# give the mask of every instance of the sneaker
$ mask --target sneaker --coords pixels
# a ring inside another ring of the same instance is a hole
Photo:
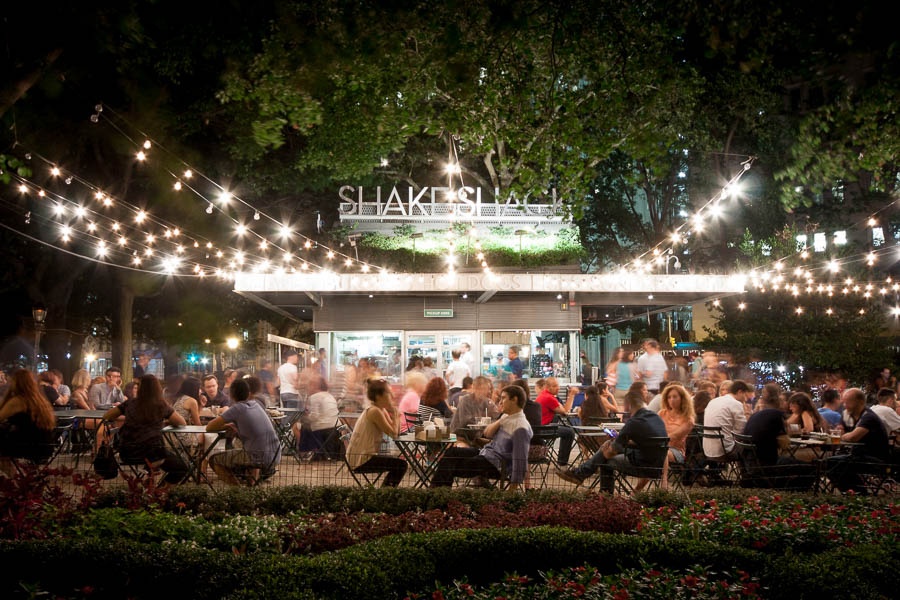
[[[584,481],[585,477],[581,476],[570,470],[566,469],[557,469],[556,475],[565,481],[572,483],[576,485],[576,487],[581,485]]]

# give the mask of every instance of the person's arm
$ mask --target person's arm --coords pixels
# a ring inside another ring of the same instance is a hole
[[[167,423],[171,426],[176,427],[181,427],[186,425],[186,421],[180,414],[173,410],[166,419]]]
[[[528,454],[530,445],[531,437],[530,431],[526,428],[520,427],[513,432],[512,439],[512,453],[510,462],[509,485],[508,489],[513,490],[518,490],[528,471]]]
[[[103,416],[103,421],[113,421],[119,418],[123,414],[121,410],[117,406],[108,410]]]
[[[670,439],[680,439],[687,436],[690,433],[694,426],[694,421],[690,419],[687,419],[680,425],[676,427],[670,432],[668,432]]]
[[[212,420],[206,425],[206,432],[215,432],[220,431],[226,429],[227,423],[221,415],[216,417]]]
[[[857,426],[849,432],[842,435],[841,438],[842,442],[854,443],[858,442],[864,438],[869,432],[868,428]]]
[[[381,432],[391,437],[395,437],[399,434],[400,422],[396,409],[392,411],[388,409],[375,407],[377,408],[369,412],[369,417]]]
[[[573,386],[568,387],[568,393],[566,401],[564,405],[558,404],[554,412],[561,414],[566,415],[571,412],[572,407],[577,391],[577,389]]]
[[[499,429],[503,420],[504,416],[501,415],[500,419],[498,419],[487,426],[482,433],[482,437],[492,439],[496,433]]]
[[[14,396],[5,402],[0,409],[0,421],[8,420],[11,416],[25,411],[26,409],[24,403],[19,396]]]
[[[199,405],[195,398],[188,402],[188,409],[190,413],[192,425],[201,425],[199,410]]]
[[[600,396],[602,404],[606,410],[608,414],[616,413],[619,409],[614,397],[608,388],[605,393]]]
[[[814,429],[814,422],[812,416],[805,412],[801,414],[802,425],[801,423],[801,433],[811,433]]]

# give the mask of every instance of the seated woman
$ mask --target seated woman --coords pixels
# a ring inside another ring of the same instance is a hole
[[[195,377],[185,377],[176,393],[173,408],[184,420],[187,425],[198,426],[202,425],[200,411],[200,393],[202,385],[201,381]],[[216,436],[208,433],[208,439],[202,434],[184,433],[177,435],[180,441],[188,451],[192,457],[197,456],[201,448],[206,448],[207,444],[215,442]],[[200,465],[205,469],[206,465]]]
[[[799,429],[799,433],[806,434],[813,432],[822,432],[827,431],[824,421],[817,409],[813,406],[811,398],[806,394],[802,392],[797,392],[790,395],[788,403],[790,414],[786,421],[788,426],[789,432]],[[795,424],[797,427],[790,427]]]
[[[329,391],[327,381],[321,377],[316,377],[311,379],[309,386],[308,412],[301,417],[303,432],[300,442],[299,452],[312,452],[312,458],[319,457],[328,459],[339,458],[341,441],[336,429],[339,412],[337,401]]]
[[[669,465],[673,463],[684,463],[686,452],[686,441],[695,424],[696,420],[692,398],[685,388],[681,384],[673,383],[667,386],[663,395],[659,415],[663,420],[669,440],[669,448],[666,462],[663,466],[660,488],[668,490],[668,477]]]
[[[598,382],[593,385],[589,386],[584,389],[584,400],[581,406],[575,409],[582,424],[589,425],[592,418],[607,418],[616,413],[618,406],[614,397],[610,392],[605,382]]]
[[[118,432],[118,446],[120,460],[125,463],[135,464],[144,463],[154,468],[162,468],[166,473],[164,484],[180,483],[188,472],[186,466],[176,454],[166,449],[163,439],[162,430],[164,421],[173,426],[184,426],[187,422],[165,402],[162,386],[156,377],[148,374],[141,377],[136,397],[108,410],[104,415],[104,421],[114,421],[124,415],[124,422]]]
[[[362,414],[354,427],[347,450],[346,457],[348,465],[356,473],[387,473],[382,485],[384,487],[397,487],[407,470],[407,463],[399,457],[378,455],[383,435],[396,437],[400,430],[401,417],[394,403],[390,385],[384,380],[370,380],[366,391],[367,397],[371,404]]]
[[[46,459],[52,455],[54,448],[54,429],[57,421],[53,408],[39,387],[32,373],[24,369],[17,369],[9,378],[9,384],[0,407],[0,469],[11,477],[16,470],[10,458],[23,458],[36,462]]]
[[[447,385],[443,379],[439,377],[430,380],[427,385],[421,396],[418,411],[419,416],[422,421],[429,421],[435,418],[440,418],[445,419],[445,423],[449,425],[450,420],[454,414],[447,403],[449,392]]]

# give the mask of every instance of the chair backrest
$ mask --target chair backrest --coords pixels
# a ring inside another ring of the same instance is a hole
[[[585,424],[591,426],[601,425],[607,423],[616,423],[621,422],[618,416],[609,416],[605,417],[597,416],[592,416],[587,418]]]
[[[408,429],[414,429],[414,427],[423,425],[423,421],[420,415],[416,412],[404,412],[404,416]]]

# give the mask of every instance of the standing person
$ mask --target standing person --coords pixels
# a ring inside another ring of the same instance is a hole
[[[354,428],[349,443],[346,456],[348,464],[355,473],[374,473],[387,472],[381,487],[397,487],[407,471],[407,462],[397,457],[380,455],[379,450],[384,435],[393,438],[399,434],[401,418],[395,405],[389,384],[382,380],[370,380],[366,392],[371,405],[365,409]]]
[[[708,350],[703,352],[699,358],[699,366],[694,380],[707,380],[711,381],[717,385],[728,379],[728,374],[725,368],[720,362],[717,353],[714,351]]]
[[[581,355],[581,364],[580,381],[583,386],[589,386],[593,384],[593,380],[592,376],[593,370],[593,365],[587,357],[586,355]]]
[[[429,380],[435,377],[441,377],[440,373],[434,365],[434,360],[430,356],[426,356],[423,360],[423,371]]]
[[[322,379],[327,381],[328,375],[328,369],[327,352],[325,348],[319,348],[316,362],[314,366],[317,375]]]
[[[90,404],[97,410],[107,410],[121,403],[125,400],[124,395],[120,387],[122,380],[121,368],[116,367],[109,367],[105,373],[105,382],[92,385],[89,391]]]
[[[143,375],[147,374],[147,368],[149,367],[150,359],[150,355],[147,353],[141,353],[138,357],[135,365],[133,369],[133,378],[138,381]]]
[[[450,395],[462,389],[463,381],[465,377],[471,377],[471,372],[469,368],[461,359],[461,350],[455,349],[451,351],[452,359],[445,372],[446,383],[448,384]]]
[[[210,458],[209,463],[216,475],[229,485],[240,485],[237,473],[246,473],[255,481],[267,478],[272,475],[281,456],[281,444],[270,418],[260,404],[250,399],[250,387],[242,378],[233,382],[230,389],[230,395],[234,403],[230,408],[207,424],[206,431],[215,432],[230,428],[234,430],[241,442],[241,448],[233,448],[214,455]]]
[[[613,392],[618,406],[619,412],[626,412],[625,405],[625,397],[631,387],[632,383],[640,380],[640,375],[637,371],[637,367],[634,361],[634,352],[629,350],[623,352],[616,368],[617,375],[615,388]]]
[[[135,463],[147,462],[156,467],[161,467],[166,473],[164,480],[165,484],[180,483],[187,475],[187,468],[177,455],[166,449],[163,440],[162,429],[164,420],[173,426],[185,426],[186,422],[165,400],[162,385],[154,375],[144,375],[140,380],[137,396],[109,409],[104,415],[104,421],[114,421],[122,416],[126,417],[119,431],[119,456],[124,462]]]
[[[524,364],[519,357],[520,353],[520,346],[511,346],[508,351],[508,361],[506,368],[509,372],[509,379],[512,380],[522,379],[524,372]]]
[[[272,361],[268,359],[263,359],[258,375],[262,386],[262,393],[267,406],[278,406],[278,399],[276,395],[277,382],[275,373],[273,371],[273,366]]]
[[[462,352],[461,359],[466,365],[469,368],[470,376],[474,378],[476,376],[480,374],[478,368],[480,361],[477,361],[469,343],[467,342],[462,342],[460,346]]]
[[[655,395],[659,393],[668,368],[665,359],[661,354],[659,344],[657,340],[651,338],[644,341],[643,346],[645,352],[637,361],[637,369],[641,376],[641,378],[647,385],[648,390],[651,395]]]
[[[298,367],[299,355],[295,349],[287,349],[284,354],[284,362],[278,369],[277,373],[279,384],[281,405],[286,408],[300,408],[299,383],[299,371]]]
[[[15,468],[9,457],[20,457],[35,461],[45,459],[52,454],[56,421],[56,417],[51,406],[40,390],[32,373],[24,369],[18,369],[9,377],[9,384],[0,407],[0,422],[6,427],[0,428],[0,469],[10,477],[14,476]]]
[[[618,372],[618,365],[624,354],[624,349],[620,347],[613,352],[611,360],[607,364],[604,370],[604,376],[608,388],[614,392],[617,386]]]
[[[433,487],[450,487],[455,477],[476,477],[499,478],[504,469],[508,466],[509,489],[518,489],[528,475],[528,457],[531,439],[533,434],[531,427],[523,412],[527,397],[523,389],[515,385],[509,385],[503,388],[500,395],[502,414],[500,418],[486,427],[482,435],[491,441],[481,449],[466,447],[451,447],[438,464],[431,485]]]

